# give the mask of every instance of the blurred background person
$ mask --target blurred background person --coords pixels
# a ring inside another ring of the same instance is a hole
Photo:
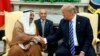
[[[41,9],[39,12],[40,19],[36,20],[35,22],[39,31],[39,35],[45,38],[46,37],[50,36],[50,35],[54,34],[53,23],[52,21],[47,19],[46,16],[47,18],[47,11],[45,9]],[[54,53],[57,47],[57,42],[55,42],[48,44],[47,47],[48,56],[53,56]]]

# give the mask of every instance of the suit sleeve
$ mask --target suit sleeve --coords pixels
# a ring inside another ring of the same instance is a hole
[[[85,38],[85,43],[82,49],[83,52],[84,50],[84,52],[88,51],[88,49],[92,44],[93,36],[93,32],[89,19],[86,19],[86,23],[85,32],[86,38],[85,36],[86,40]]]
[[[61,21],[59,25],[59,29],[57,31],[54,35],[51,35],[47,37],[47,43],[50,43],[55,42],[59,40],[60,40],[63,35],[61,27],[62,21]]]

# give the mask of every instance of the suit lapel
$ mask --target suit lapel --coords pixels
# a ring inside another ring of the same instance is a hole
[[[78,15],[77,14],[76,21],[76,31],[77,33],[80,29],[81,24],[80,26],[81,21],[81,19],[80,21],[81,17],[80,19]]]
[[[63,27],[63,32],[67,34],[68,36],[69,32],[69,21],[65,20],[64,21],[62,25],[63,25],[62,29]]]
[[[39,26],[41,34],[42,34],[42,29],[41,20],[39,18],[39,23],[38,23],[40,27]]]
[[[69,42],[69,21],[68,20],[64,20],[62,25],[63,25],[62,29],[63,27],[63,31],[66,36],[64,39],[66,40],[66,42]],[[68,45],[67,43],[65,44]]]
[[[44,33],[45,34],[48,26],[48,22],[46,18],[45,24]]]
[[[66,21],[66,30],[69,35],[69,21]]]
[[[81,17],[80,19],[78,15],[77,14],[76,21],[76,33],[78,42],[79,44],[79,40],[78,33],[80,33],[81,23]]]

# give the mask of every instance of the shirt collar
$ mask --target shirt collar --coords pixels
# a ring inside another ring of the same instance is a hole
[[[41,18],[41,23],[43,21]],[[45,19],[44,22],[46,21]]]
[[[76,21],[76,15],[74,15],[73,19],[72,17],[72,22]]]

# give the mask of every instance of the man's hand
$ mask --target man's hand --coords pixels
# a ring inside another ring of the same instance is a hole
[[[79,55],[80,56],[85,56],[85,52],[81,51]]]
[[[26,49],[24,50],[28,50],[29,49],[31,45],[29,44],[25,45],[25,47]]]
[[[34,39],[43,44],[45,44],[43,37],[39,36],[35,36]]]

